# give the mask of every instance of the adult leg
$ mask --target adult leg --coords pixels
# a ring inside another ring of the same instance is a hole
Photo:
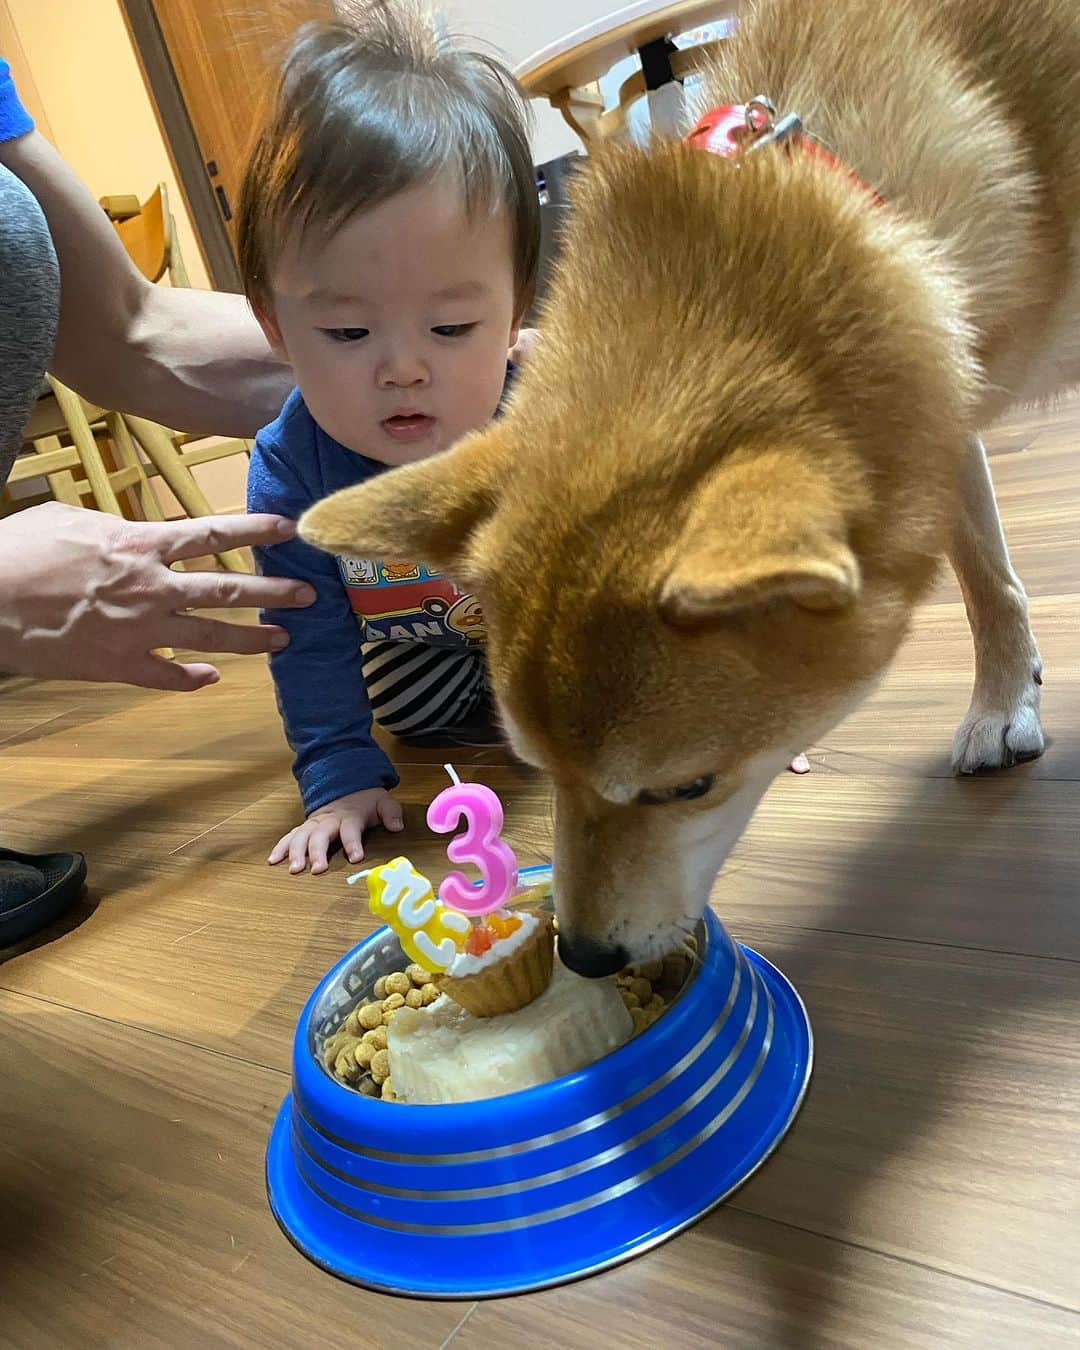
[[[60,282],[58,265],[46,221],[35,198],[21,181],[0,164],[0,484],[5,482],[53,351],[59,307]]]
[[[19,179],[0,165],[0,486],[6,481],[53,350],[59,305],[59,270],[48,227],[36,199]],[[87,869],[81,854],[28,855],[0,847],[0,947],[24,940],[68,909],[81,892]],[[2,585],[17,586],[18,578],[5,578]]]

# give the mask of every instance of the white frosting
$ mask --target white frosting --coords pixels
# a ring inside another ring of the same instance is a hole
[[[613,980],[589,980],[576,976],[556,961],[550,988],[523,1009],[489,1018],[475,1018],[446,995],[423,1009],[399,1008],[387,1031],[392,1082],[398,1098],[410,1103],[462,1102],[493,1097],[547,1082],[591,1063],[631,1039],[633,1024]]]
[[[515,931],[505,938],[497,939],[488,951],[478,956],[463,952],[457,954],[446,973],[453,977],[463,977],[477,973],[516,951],[535,930],[539,922],[537,915],[526,911],[516,911],[513,916],[522,920],[521,924]]]

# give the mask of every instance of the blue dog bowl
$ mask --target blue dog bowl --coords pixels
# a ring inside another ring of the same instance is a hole
[[[635,1039],[581,1071],[525,1091],[466,1104],[410,1105],[371,1099],[337,1082],[324,1067],[316,1050],[381,975],[406,963],[394,934],[384,927],[342,959],[319,984],[302,1012],[294,1042],[292,1090],[275,1120],[267,1155],[267,1188],[273,1214],[301,1253],[336,1276],[379,1291],[434,1299],[500,1296],[557,1285],[623,1262],[686,1228],[722,1201],[763,1163],[787,1132],[805,1095],[812,1065],[812,1035],[805,1008],[790,982],[763,957],[734,943],[711,911],[706,912],[698,934],[700,964],[666,1014]],[[521,882],[532,885],[550,875],[549,869],[528,869]]]

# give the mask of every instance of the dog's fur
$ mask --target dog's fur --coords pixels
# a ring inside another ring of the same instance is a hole
[[[421,557],[476,589],[485,609],[493,683],[514,747],[555,779],[556,889],[565,952],[588,974],[665,951],[702,910],[715,875],[773,775],[861,700],[892,657],[945,552],[958,570],[975,636],[976,689],[953,751],[958,771],[1001,766],[1041,752],[1038,657],[1022,587],[1009,564],[978,431],[1016,400],[1043,397],[1080,377],[1080,124],[1080,9],[1073,0],[765,0],[748,13],[709,80],[704,108],[767,94],[887,199],[879,209],[848,176],[799,152],[768,149],[734,162],[676,144],[601,149],[582,176],[540,343],[502,419],[447,453],[333,497],[307,514],[301,532],[322,547],[366,556]],[[717,780],[706,796],[648,805],[656,794],[710,774]]]

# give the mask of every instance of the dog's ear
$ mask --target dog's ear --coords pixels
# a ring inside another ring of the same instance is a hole
[[[659,605],[663,619],[676,626],[699,626],[774,600],[787,599],[810,611],[833,611],[854,603],[860,588],[859,562],[847,541],[847,524],[828,479],[790,454],[773,452],[720,468],[699,489],[671,567],[660,586]]]
[[[388,471],[369,481],[333,494],[305,512],[299,523],[299,534],[308,542],[330,553],[389,561],[417,561],[449,573],[462,582],[470,579],[470,541],[483,521],[494,511],[498,496],[497,454],[492,433],[472,435],[447,452]]]

